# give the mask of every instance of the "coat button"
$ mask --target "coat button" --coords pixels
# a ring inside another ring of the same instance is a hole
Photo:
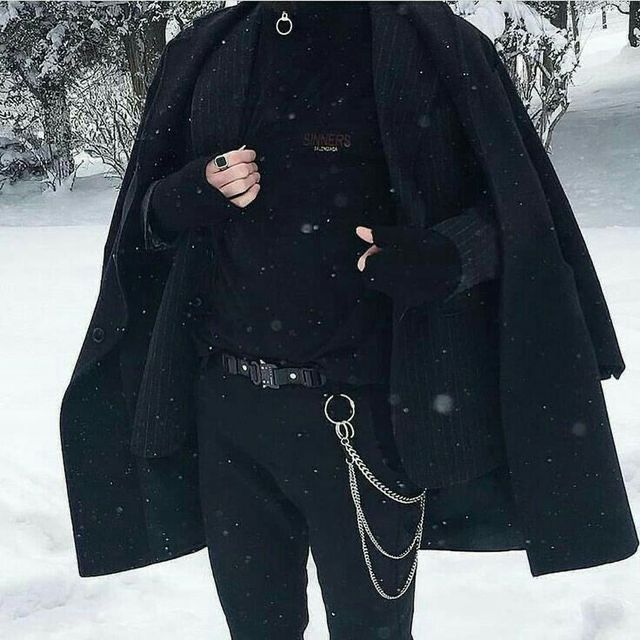
[[[190,302],[191,305],[197,308],[201,306],[203,302],[202,298],[199,296],[195,296]]]
[[[105,335],[104,329],[100,327],[95,327],[92,331],[92,340],[97,343],[101,343],[104,339]]]

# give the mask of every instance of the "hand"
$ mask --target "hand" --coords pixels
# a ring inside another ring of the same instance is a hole
[[[162,238],[169,239],[174,238],[183,231],[193,228],[231,220],[235,215],[235,207],[245,208],[254,201],[260,188],[259,182],[260,176],[255,162],[256,152],[243,146],[239,149],[233,150],[225,154],[229,164],[229,168],[221,169],[215,165],[213,154],[200,156],[187,163],[179,170],[157,181],[151,195],[150,218],[151,225]]]
[[[371,245],[358,259],[357,268],[364,273],[366,286],[385,293],[406,307],[413,306],[445,296],[455,289],[461,276],[461,267],[460,256],[456,246],[449,238],[429,228],[402,226],[375,225],[372,229],[362,226],[356,227],[356,235]]]
[[[229,166],[221,170],[212,159],[205,167],[205,176],[208,183],[216,188],[236,206],[244,208],[254,201],[260,189],[260,175],[257,165],[254,161],[257,153],[251,149],[245,149],[246,145],[223,154],[226,158]]]

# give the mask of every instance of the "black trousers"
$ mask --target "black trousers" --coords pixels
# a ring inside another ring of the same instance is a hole
[[[220,354],[213,354],[196,381],[199,463],[202,506],[209,557],[216,588],[233,640],[300,640],[308,623],[306,565],[310,548],[316,566],[331,640],[413,640],[411,635],[416,577],[403,595],[393,600],[383,598],[374,588],[365,562],[349,485],[346,457],[332,424],[324,414],[324,402],[331,393],[347,393],[355,402],[353,445],[377,478],[401,495],[415,495],[421,492],[403,473],[392,439],[387,390],[384,385],[355,386],[331,382],[317,389],[289,384],[278,389],[256,387],[248,378],[223,371]],[[361,500],[369,526],[383,548],[398,555],[410,543],[420,516],[420,503],[401,504],[383,495],[358,472]],[[373,570],[384,592],[395,595],[405,583],[414,557],[413,551],[399,561],[385,557],[368,541]],[[327,409],[334,420],[346,419],[351,414],[347,399],[336,397]]]

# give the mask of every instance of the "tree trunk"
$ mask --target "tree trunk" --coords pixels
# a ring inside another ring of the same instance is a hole
[[[66,88],[64,84],[44,81],[40,88],[39,95],[42,107],[42,115],[44,135],[44,143],[43,148],[48,156],[42,159],[45,166],[49,172],[53,188],[59,185],[74,172],[74,161],[72,151],[72,134],[70,120],[70,112],[66,94]]]
[[[550,8],[549,15],[549,19],[552,24],[558,28],[563,29],[567,29],[568,19],[568,2],[566,1],[550,2],[548,4]]]
[[[143,14],[137,6],[131,4],[129,9],[132,13],[129,18],[130,29],[123,38],[123,42],[128,62],[128,66],[138,113],[142,113],[146,94],[158,64],[162,52],[166,43],[165,33],[167,22],[165,17],[154,15],[153,11],[148,11]]]
[[[628,38],[630,46],[637,47],[640,45],[640,1],[629,1],[629,23]]]
[[[571,30],[574,49],[577,59],[580,55],[580,41],[579,22],[580,18],[575,1],[568,2],[568,3],[571,20]]]
[[[554,26],[560,29],[564,29],[568,33],[568,3],[565,1],[561,1],[557,2],[549,2],[548,5],[549,9],[547,14],[550,21]],[[549,73],[551,78],[554,75],[553,60],[549,55],[547,51],[545,51],[543,57],[543,66]],[[543,77],[543,87],[547,85],[549,81],[546,77]]]
[[[564,111],[562,107],[563,99],[554,83],[554,79],[557,75],[556,61],[554,57],[550,55],[549,50],[544,49],[542,65],[546,72],[542,77],[542,89],[541,94],[543,104],[541,110],[539,120],[539,131],[546,150],[550,149],[553,129],[559,117]],[[568,1],[563,1],[545,3],[549,6],[547,14],[549,20],[554,26],[565,31],[568,38],[573,37],[568,28]]]

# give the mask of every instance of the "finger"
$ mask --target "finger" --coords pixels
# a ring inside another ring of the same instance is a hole
[[[209,183],[218,188],[234,180],[242,178],[247,176],[258,169],[258,165],[254,161],[246,162],[239,162],[222,171],[217,169],[214,162],[210,161],[205,170],[206,177]]]
[[[227,168],[222,169],[216,165],[213,156],[210,164],[212,173],[223,173],[227,171],[232,167],[240,163],[249,163],[256,159],[256,151],[252,149],[241,148],[234,150],[217,155],[221,155],[225,157],[227,161]]]
[[[226,171],[207,176],[207,180],[211,185],[225,193],[228,197],[236,195],[255,182],[256,178],[259,174],[257,165],[254,163],[242,163],[235,166]],[[238,186],[245,180],[247,185],[242,189],[238,190]],[[234,183],[238,183],[234,188]]]
[[[241,208],[243,208],[247,206],[255,200],[259,191],[261,186],[259,183],[255,183],[244,193],[230,200],[233,204]]]
[[[357,267],[360,271],[364,270],[366,265],[366,261],[369,256],[374,254],[380,251],[380,248],[374,245],[366,250],[360,257],[357,263]]]
[[[238,195],[240,195],[246,191],[261,179],[261,174],[256,171],[245,177],[229,183],[220,188],[221,193],[228,198],[233,198]]]
[[[246,178],[258,170],[258,165],[254,162],[247,163],[239,163],[223,171],[205,171],[207,181],[213,186],[219,189],[236,180]],[[209,167],[214,166],[210,162]]]
[[[373,243],[373,239],[371,229],[363,226],[357,226],[355,230],[357,235],[362,239],[369,243]]]

